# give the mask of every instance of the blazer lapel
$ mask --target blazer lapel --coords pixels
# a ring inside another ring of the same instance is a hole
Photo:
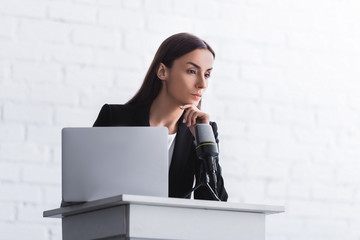
[[[174,150],[170,167],[170,172],[173,173],[181,173],[184,168],[187,164],[189,157],[188,157],[192,147],[193,147],[192,140],[193,142],[193,136],[185,123],[182,123],[183,118],[183,114],[178,122],[178,127],[177,134],[175,139],[175,143]]]

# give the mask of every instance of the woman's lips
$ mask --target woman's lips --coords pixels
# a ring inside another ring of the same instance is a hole
[[[195,99],[197,100],[201,99],[202,95],[198,94],[192,94]]]

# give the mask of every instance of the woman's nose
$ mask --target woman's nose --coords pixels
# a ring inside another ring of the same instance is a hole
[[[207,83],[205,77],[203,76],[201,76],[198,78],[197,85],[196,87],[202,89],[207,87]]]

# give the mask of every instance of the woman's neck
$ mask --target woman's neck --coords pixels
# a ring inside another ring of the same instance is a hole
[[[162,92],[160,92],[153,102],[150,108],[150,126],[164,126],[168,128],[169,130],[169,134],[173,134],[176,133],[177,129],[177,123],[182,114],[183,114],[184,110],[180,109],[180,106],[176,104],[172,101],[166,97],[166,94],[162,94]]]

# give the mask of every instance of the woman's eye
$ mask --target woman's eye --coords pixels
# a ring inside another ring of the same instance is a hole
[[[187,71],[188,73],[192,74],[196,74],[196,71],[195,70],[191,70],[191,69]]]
[[[205,76],[205,78],[210,78],[211,75],[208,73],[206,73]]]

